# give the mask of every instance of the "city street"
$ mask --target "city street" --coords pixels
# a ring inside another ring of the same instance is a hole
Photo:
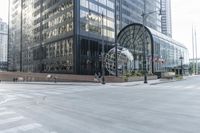
[[[196,133],[200,132],[200,76],[194,76],[181,81],[158,84],[149,84],[131,85],[131,83],[116,84],[112,83],[104,85],[91,83],[79,83],[57,84],[39,83],[41,84],[0,83],[0,133]]]

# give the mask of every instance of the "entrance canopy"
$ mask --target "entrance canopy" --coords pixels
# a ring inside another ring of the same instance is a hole
[[[142,24],[134,23],[135,24],[131,24],[122,29],[118,35],[117,40],[120,46],[126,48],[131,52],[133,56],[132,69],[133,70],[143,71],[145,66],[147,69],[147,70],[152,72],[152,64],[151,60],[153,57],[153,40],[152,35],[148,28],[143,26]],[[144,65],[143,61],[146,61],[146,66]],[[144,56],[144,52],[145,50],[145,54]],[[144,45],[145,43],[145,47]],[[145,59],[144,57],[145,55]]]
[[[118,35],[117,39],[118,43],[121,47],[127,48],[131,53],[133,56],[133,61],[131,65],[131,69],[135,71],[143,71],[145,67],[146,69],[149,73],[154,73],[170,71],[180,66],[181,62],[182,61],[183,65],[187,65],[189,64],[188,53],[188,49],[182,44],[163,34],[150,28],[138,23],[134,23],[129,25],[128,25],[122,29]],[[183,60],[180,60],[181,56]]]

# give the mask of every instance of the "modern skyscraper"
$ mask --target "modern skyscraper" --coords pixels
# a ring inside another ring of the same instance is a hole
[[[10,23],[9,33],[10,38],[9,45],[9,70],[19,71],[44,72],[90,74],[100,71],[101,63],[99,60],[101,53],[101,46],[102,42],[101,31],[102,31],[106,50],[114,40],[114,12],[115,8],[113,0],[98,0],[100,1],[86,0],[36,0],[32,1],[28,0],[10,0]],[[103,25],[103,29],[101,29],[101,25]]]
[[[161,17],[159,16],[160,2],[159,0],[117,0],[115,6],[115,0],[10,0],[9,42],[9,70],[17,71],[32,72],[64,73],[83,74],[93,74],[101,71],[102,67],[101,55],[103,50],[107,51],[113,47],[115,39],[115,12],[116,10],[118,32],[125,26],[133,22],[142,23],[142,14],[144,11],[144,7],[146,7],[146,12],[158,11],[158,13],[153,13],[147,16],[146,25],[160,32],[161,32]]]
[[[8,35],[7,31],[8,31],[7,29],[8,27],[6,23],[2,21],[1,17],[0,20],[0,70],[7,70],[7,51],[8,45],[7,47],[8,43],[7,43],[8,41]]]
[[[22,30],[21,26],[22,22],[21,15],[21,1],[19,0],[10,0],[9,7],[10,11],[9,9],[9,28],[8,35],[9,33],[8,52],[8,70],[11,71],[20,71],[21,69],[21,38],[22,40],[21,35]]]
[[[161,25],[162,33],[168,36],[172,37],[172,26],[171,22],[172,24],[171,19],[171,0],[160,0],[161,4]]]

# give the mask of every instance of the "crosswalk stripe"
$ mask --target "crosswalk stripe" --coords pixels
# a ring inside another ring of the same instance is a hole
[[[24,98],[32,98],[34,97],[24,94],[18,94],[16,95]]]
[[[3,107],[4,108],[0,108],[0,111],[3,111],[7,109]]]
[[[197,88],[193,85],[185,87],[186,89]]]
[[[45,94],[49,94],[58,95],[63,94],[59,92],[44,92]]]
[[[25,125],[12,128],[3,130],[0,131],[0,133],[16,133],[20,131],[26,132],[27,131],[34,129],[41,128],[42,126],[43,125],[36,123],[32,123],[34,124],[29,124]]]
[[[5,112],[0,112],[0,116],[13,114],[17,114],[15,112],[11,111],[3,111]]]
[[[22,116],[18,116],[18,117],[11,118],[3,120],[0,120],[0,125],[5,124],[12,123],[13,122],[17,122],[17,121],[25,119],[26,118]]]

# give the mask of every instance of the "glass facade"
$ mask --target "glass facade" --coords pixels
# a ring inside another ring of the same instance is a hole
[[[101,55],[102,49],[102,33],[104,39],[105,51],[108,51],[111,47],[115,37],[114,26],[114,13],[115,9],[114,0],[76,0],[78,1],[70,0],[11,0],[10,5],[10,24],[9,59],[10,57],[9,65],[10,71],[39,72],[66,73],[71,73],[92,74],[97,71],[100,71],[101,67],[101,63],[99,60],[99,55]]]
[[[81,54],[80,55],[79,61],[80,67],[78,71],[82,74],[92,74],[97,73],[101,71],[101,67],[102,61],[101,63],[102,44],[104,44],[104,51],[106,52],[111,48],[113,47],[113,43],[115,38],[115,5],[114,0],[80,0],[80,11],[79,9],[80,17],[79,26],[77,26],[81,28],[78,29],[79,43],[80,50],[77,52]]]
[[[134,23],[136,24],[131,24],[127,26],[119,33],[118,38],[119,45],[129,49],[133,56],[133,63],[132,61],[133,70],[138,71],[143,71],[145,66],[149,73],[160,73],[170,71],[176,71],[176,72],[181,69],[181,60],[185,69],[188,68],[189,64],[189,58],[188,51],[186,47],[165,35],[156,31],[153,29],[148,27],[145,28],[145,32],[143,32],[144,30],[142,24]],[[144,37],[145,39],[145,48],[144,45]],[[145,56],[144,53],[144,47],[145,49]],[[146,62],[146,67],[144,63],[144,62]],[[183,58],[183,60],[180,59]]]
[[[172,37],[172,26],[171,22],[172,24],[171,19],[171,0],[162,0],[160,1],[161,3],[161,25],[162,33],[168,36]]]
[[[156,72],[174,71],[180,69],[181,69],[181,57],[183,57],[183,61],[182,59],[183,65],[187,68],[188,68],[189,62],[189,54],[187,48],[178,42],[172,39],[167,36],[160,33],[152,29],[150,29],[153,36],[154,46],[154,67]]]
[[[61,72],[68,73],[72,73],[74,64],[73,61],[73,49],[74,15],[74,7],[73,0],[13,0],[10,4],[10,38],[9,45],[10,53],[9,55],[11,60],[9,65],[10,69],[14,71],[35,72],[54,72],[58,73]],[[17,8],[14,10],[12,9]]]
[[[133,57],[132,65],[132,70],[137,71],[143,71],[146,66],[146,68],[147,70],[152,73],[153,71],[153,65],[150,59],[153,58],[153,44],[152,37],[150,31],[146,28],[144,32],[144,27],[140,24],[132,24],[127,26],[123,29],[122,29],[118,36],[118,41],[119,45],[126,48],[132,53]],[[144,47],[144,37],[145,39],[145,43],[146,45]],[[144,57],[144,49],[145,51],[146,57]],[[146,64],[145,66],[144,62],[145,60]]]
[[[80,0],[11,0],[10,4],[9,51],[9,70],[14,71],[56,73],[92,74],[100,72],[102,63],[101,58],[103,52],[107,52],[114,47],[115,37],[115,26],[117,26],[117,32],[118,32],[127,25],[134,22],[142,23],[142,14],[145,8],[146,13],[153,11],[158,11],[160,8],[160,0],[154,0],[150,1],[146,0]],[[161,32],[161,19],[158,13],[154,13],[147,16],[145,25],[157,31]],[[142,41],[141,33],[136,35],[139,40],[137,45],[133,49],[135,59],[134,61],[135,69],[141,69],[143,68],[142,64],[137,64],[142,61],[142,49],[141,45]],[[152,51],[150,43],[147,47],[150,48],[146,51],[149,55]],[[148,66],[150,70],[153,66],[150,64]],[[142,32],[140,28],[134,30]],[[160,45],[158,48],[164,49]],[[114,24],[116,20],[117,25]]]
[[[80,3],[80,28],[81,34],[91,34],[96,37],[99,38],[101,37],[101,29],[103,32],[103,36],[109,40],[112,41],[114,40],[115,31],[114,28],[115,23],[114,18],[114,13],[115,9],[114,4],[114,0],[81,0]],[[103,26],[103,31],[101,28],[102,24]],[[103,23],[102,21],[103,18]]]
[[[154,11],[158,11],[156,12],[151,14],[150,13],[146,19],[146,23],[145,25],[154,29],[160,32],[161,32],[161,17],[159,16],[160,4],[160,0],[117,0],[117,6],[116,4],[117,14],[117,22],[118,32],[127,25],[133,23],[142,23],[142,12],[143,14],[145,9],[145,13],[149,14],[147,13]]]
[[[1,18],[0,19],[0,68],[1,72],[3,70],[7,70],[7,51],[8,49],[7,50],[8,35],[7,30],[8,32],[8,27],[7,23],[3,22]]]
[[[12,17],[9,22],[9,40],[8,61],[8,70],[13,71],[20,70],[21,66],[21,30],[22,32],[21,25],[21,1],[17,0],[10,0],[10,17]]]

